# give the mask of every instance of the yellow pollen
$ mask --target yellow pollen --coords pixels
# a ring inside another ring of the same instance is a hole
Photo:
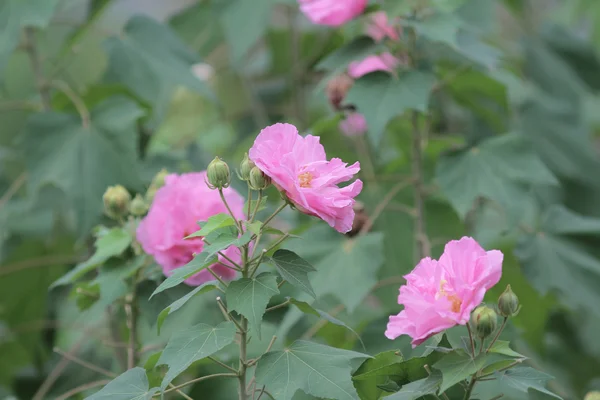
[[[311,172],[304,172],[298,175],[299,183],[300,187],[305,188],[310,188],[311,186],[311,182],[313,178],[313,176]]]
[[[462,303],[461,299],[455,294],[451,294],[449,295],[446,291],[444,287],[447,282],[446,280],[442,279],[440,282],[439,290],[438,295],[440,295],[446,297],[451,304],[450,310],[456,313],[460,312],[461,307]],[[438,298],[438,296],[435,297]]]

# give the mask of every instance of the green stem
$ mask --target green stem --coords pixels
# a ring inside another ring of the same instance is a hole
[[[220,187],[218,190],[222,201],[231,216],[234,220],[237,228],[240,234],[243,234],[243,229],[241,225],[240,221],[238,221],[231,209],[224,195],[223,191]]]
[[[164,391],[163,393],[166,393],[177,390],[186,386],[205,380],[217,377],[236,377],[237,375],[233,373],[216,373],[218,374],[214,374],[205,376],[198,378],[192,380],[179,385],[173,387]],[[152,397],[160,397],[162,393],[158,393]]]
[[[253,222],[258,212],[263,195],[263,191],[259,189],[259,193],[257,201],[249,221],[251,223]]]
[[[248,322],[246,318],[242,316],[242,321],[241,326],[242,330],[239,332],[240,336],[240,355],[238,375],[239,387],[239,400],[247,400],[248,398],[246,388],[246,379],[247,359],[246,361],[247,353],[247,330]]]
[[[136,358],[137,344],[137,308],[135,304],[135,285],[131,294],[127,296],[125,306],[125,310],[127,319],[126,321],[127,327],[129,331],[129,335],[127,351],[127,368],[130,369],[134,368],[137,362]]]
[[[247,211],[246,216],[247,214],[247,220],[249,220],[251,216],[251,210],[252,194],[252,190],[248,184],[248,188],[247,205]]]
[[[264,229],[272,219],[288,205],[288,204],[289,203],[285,202],[276,209],[271,216],[270,216],[264,221],[261,229]]]
[[[477,381],[476,376],[476,374],[474,374],[471,379],[471,380],[468,385],[463,400],[469,400],[472,393],[474,387]]]
[[[469,338],[471,346],[471,350],[473,358],[475,358],[475,344],[469,322],[466,323],[468,324],[466,324],[469,336]]]
[[[486,351],[487,354],[497,340],[504,329],[506,325],[508,318],[509,317],[504,317],[504,319],[497,333],[491,342],[489,346]]]

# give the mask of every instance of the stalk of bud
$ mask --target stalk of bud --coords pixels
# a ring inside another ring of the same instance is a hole
[[[517,314],[519,310],[519,301],[517,297],[512,290],[509,284],[506,289],[501,295],[498,300],[498,306],[499,314],[504,317],[509,317],[513,316]]]
[[[497,326],[497,317],[496,312],[492,308],[485,306],[480,306],[472,312],[471,319],[471,324],[475,329],[476,333],[479,338],[484,339],[492,334],[496,330]]]
[[[148,204],[140,194],[137,194],[133,200],[132,201],[129,208],[131,214],[135,216],[142,216],[146,214],[149,208]]]
[[[249,159],[248,154],[249,153],[245,153],[244,158],[240,164],[239,177],[241,180],[245,181],[249,181],[250,177],[250,173],[251,171],[255,166],[255,164]]]
[[[218,157],[214,157],[216,158],[208,165],[207,170],[207,177],[208,181],[207,184],[210,189],[221,189],[229,187],[231,180],[230,171],[227,163],[222,160]]]
[[[267,176],[257,167],[253,167],[250,172],[249,179],[249,185],[251,189],[256,190],[263,190],[267,188],[271,183],[271,179]]]
[[[131,201],[131,196],[127,190],[121,185],[117,185],[115,186],[108,187],[103,196],[104,210],[106,215],[116,220],[127,215],[129,210],[129,206]]]

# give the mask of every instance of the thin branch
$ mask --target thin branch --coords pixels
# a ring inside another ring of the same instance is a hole
[[[237,379],[237,374],[231,373],[216,373],[218,374],[214,374],[201,377],[192,380],[179,385],[173,387],[164,391],[163,393],[166,393],[177,390],[195,383],[209,379],[219,377],[236,377]],[[153,397],[159,397],[163,394],[160,393],[156,393]]]
[[[51,99],[50,92],[46,83],[47,83],[42,70],[42,66],[35,40],[35,31],[33,27],[29,27],[24,29],[25,42],[23,47],[24,47],[28,55],[36,83],[36,87],[40,95],[42,106],[44,111],[51,111]]]
[[[87,390],[100,386],[103,386],[110,382],[110,380],[103,379],[105,380],[99,380],[87,383],[74,388],[55,398],[55,400],[65,400],[73,398],[76,395]]]
[[[289,300],[284,301],[284,302],[274,306],[268,308],[264,311],[267,312],[272,311],[277,309],[285,307],[290,304],[290,300]]]
[[[489,345],[489,346],[486,351],[487,354],[491,349],[494,344],[497,340],[504,329],[506,325],[508,318],[509,317],[504,317],[503,321],[497,333]]]
[[[284,279],[283,278],[281,282],[279,282],[278,287],[278,289],[282,287],[287,281]]]
[[[175,391],[177,393],[187,400],[195,400],[183,392],[179,389],[175,388],[175,385],[171,383],[167,386],[169,386],[169,388],[173,388]]]
[[[228,286],[225,281],[221,280],[223,279],[217,275],[212,269],[213,268],[208,267],[207,269],[212,276],[216,279],[225,287],[227,287]]]
[[[211,356],[209,356],[208,359],[209,359],[215,363],[233,372],[237,373],[237,369],[234,368],[226,364]]]
[[[264,229],[272,219],[288,205],[288,203],[286,202],[281,205],[264,221],[261,229]]]
[[[136,308],[134,302],[134,293],[127,296],[124,308],[125,308],[126,318],[126,323],[129,333],[128,343],[127,350],[127,368],[130,369],[134,368],[136,363],[136,350],[137,316]]]
[[[88,129],[91,123],[89,110],[87,108],[84,102],[66,82],[57,80],[54,80],[49,83],[50,86],[55,88],[59,90],[65,94],[73,104],[77,110],[79,114],[82,121],[82,125],[84,129]]]
[[[410,185],[411,181],[409,180],[405,180],[398,183],[393,187],[390,190],[376,207],[371,215],[360,230],[359,235],[363,235],[370,231],[370,230],[379,216],[380,216],[386,207],[399,192],[406,187]]]
[[[473,358],[475,358],[475,344],[470,326],[469,322],[466,323],[468,324],[466,324],[469,336],[469,338],[471,346],[471,350]]]
[[[0,208],[2,208],[18,191],[22,186],[25,182],[27,178],[27,173],[23,172],[14,180],[6,191],[0,199]]]
[[[223,190],[222,188],[219,188],[218,191],[221,199],[226,208],[231,216],[235,222],[236,227],[241,235],[242,233],[243,235],[243,229],[241,225],[240,221],[238,221],[231,209],[224,195]]]
[[[105,369],[90,363],[75,356],[66,352],[65,352],[58,348],[54,348],[53,351],[65,358],[88,369],[99,373],[104,375],[108,377],[115,378],[117,374]]]

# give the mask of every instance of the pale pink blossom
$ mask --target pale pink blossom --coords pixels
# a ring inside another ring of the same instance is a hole
[[[368,0],[298,0],[300,5],[300,9],[314,24],[325,25],[335,27],[340,26],[362,14],[367,5]]]
[[[353,209],[354,199],[362,189],[362,180],[357,180],[343,188],[337,187],[339,183],[349,181],[361,169],[358,161],[349,167],[337,157],[327,161],[324,147],[319,143],[319,138],[311,135],[301,137],[294,125],[279,123],[262,129],[249,152],[250,158],[258,168],[271,178],[273,183],[301,212],[321,218],[338,231],[344,233],[351,230],[355,213]]]
[[[401,287],[398,302],[405,307],[398,315],[390,316],[385,336],[390,339],[394,339],[401,335],[409,335],[412,339],[413,348],[432,336],[456,325],[465,325],[469,320],[471,312],[481,303],[487,290],[494,286],[501,279],[503,255],[499,250],[485,251],[473,238],[465,237],[459,240],[450,241],[445,247],[444,252],[438,261],[428,257],[423,259],[410,274],[405,276],[407,284]]]
[[[382,11],[371,14],[370,21],[366,29],[366,33],[377,42],[382,41],[385,37],[389,37],[392,41],[399,41],[399,31],[397,23],[397,19],[390,22],[388,21],[388,17],[386,13]]]
[[[365,134],[367,130],[367,123],[365,117],[361,114],[357,112],[353,112],[346,115],[344,119],[339,123],[339,129],[347,136],[351,137],[356,136],[360,136]]]
[[[394,73],[394,71],[400,64],[401,61],[388,52],[377,55],[371,55],[360,61],[351,62],[348,67],[348,73],[350,77],[357,79],[366,74],[377,71],[385,71],[390,73]]]
[[[193,259],[195,253],[201,253],[205,244],[200,237],[187,239],[184,238],[200,229],[197,221],[206,221],[209,217],[221,213],[227,213],[227,209],[221,200],[218,191],[209,189],[206,184],[206,171],[195,173],[189,173],[180,175],[172,174],[166,176],[164,186],[157,191],[150,209],[147,215],[140,223],[137,230],[137,239],[146,253],[152,255],[157,263],[161,266],[165,275],[170,276],[176,268],[183,266]],[[244,198],[233,189],[227,188],[223,192],[235,216],[239,219],[243,218]],[[232,279],[235,275],[235,271],[222,265],[230,263],[219,256],[219,263],[213,264],[210,268],[224,279]],[[185,283],[195,286],[214,279],[208,270],[204,270],[187,279]],[[225,250],[224,254],[234,261],[239,262],[241,257],[238,249],[232,246]]]

